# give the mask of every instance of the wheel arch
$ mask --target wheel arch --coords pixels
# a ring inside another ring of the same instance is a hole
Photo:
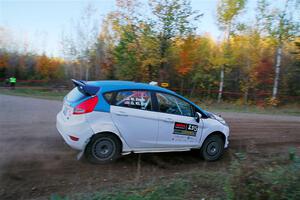
[[[92,139],[98,135],[105,134],[112,134],[120,143],[121,147],[121,151],[123,151],[124,146],[124,142],[125,142],[119,135],[111,131],[102,131],[97,133],[96,133],[92,135],[86,143],[85,150],[86,148],[88,143],[92,141]],[[126,146],[126,143],[125,144]]]
[[[225,133],[224,133],[220,131],[214,131],[210,133],[206,135],[207,136],[203,138],[201,142],[201,148],[203,144],[207,138],[213,135],[219,135],[223,141],[225,146],[226,142],[226,137]]]
[[[220,131],[215,131],[211,133],[207,135],[207,136],[204,140],[208,138],[208,137],[213,135],[217,135],[221,136],[222,139],[225,144],[226,138],[226,137],[224,133]]]

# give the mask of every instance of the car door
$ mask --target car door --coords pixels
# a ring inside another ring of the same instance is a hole
[[[117,92],[115,99],[111,108],[111,113],[113,121],[128,145],[132,148],[138,149],[145,148],[153,148],[156,146],[156,142],[158,133],[158,127],[157,112],[152,111],[153,108],[151,96],[151,91],[129,90],[125,90]]]
[[[202,120],[198,123],[195,119],[194,109],[192,105],[182,99],[172,95],[158,92],[155,94],[158,106],[159,133],[157,143],[157,147],[166,148],[182,148],[189,147],[198,146],[201,137],[202,127]]]

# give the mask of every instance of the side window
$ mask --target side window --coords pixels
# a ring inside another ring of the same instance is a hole
[[[190,104],[174,96],[168,94],[160,93],[156,93],[157,101],[158,99],[158,104],[159,112],[169,113],[170,114],[174,114],[192,117],[193,116],[193,112],[192,108]]]
[[[104,94],[104,97],[106,101],[110,104],[112,99],[113,93],[114,92],[108,92]]]
[[[127,107],[132,108],[146,110],[152,110],[151,93],[148,91],[119,91],[116,97],[115,103],[114,105],[123,107]]]

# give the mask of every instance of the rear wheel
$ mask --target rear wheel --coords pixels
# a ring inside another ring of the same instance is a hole
[[[103,133],[105,134],[100,134],[93,136],[91,140],[88,144],[85,151],[85,155],[88,160],[93,163],[99,164],[103,164],[108,163],[114,161],[120,156],[121,150],[121,144],[118,138],[114,135],[110,133]]]
[[[224,142],[220,135],[212,135],[207,137],[203,144],[200,152],[203,158],[207,161],[214,161],[219,159],[222,155],[224,151]]]

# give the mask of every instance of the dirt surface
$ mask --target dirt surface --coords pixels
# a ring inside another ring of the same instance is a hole
[[[55,119],[57,112],[61,109],[62,103],[57,101],[44,100],[22,97],[0,95],[0,155],[0,199],[47,199],[53,194],[63,195],[84,192],[93,192],[117,187],[154,181],[164,177],[172,177],[181,173],[196,170],[214,169],[219,170],[226,168],[235,152],[246,152],[262,159],[273,154],[287,154],[289,147],[295,147],[298,153],[300,152],[300,117],[286,116],[276,116],[256,114],[230,113],[221,113],[231,127],[230,148],[225,153],[222,160],[211,163],[205,162],[198,158],[195,152],[171,153],[145,154],[124,156],[116,162],[108,165],[92,165],[84,160],[76,161],[77,152],[65,145],[55,126]],[[140,157],[140,168],[136,167]]]

